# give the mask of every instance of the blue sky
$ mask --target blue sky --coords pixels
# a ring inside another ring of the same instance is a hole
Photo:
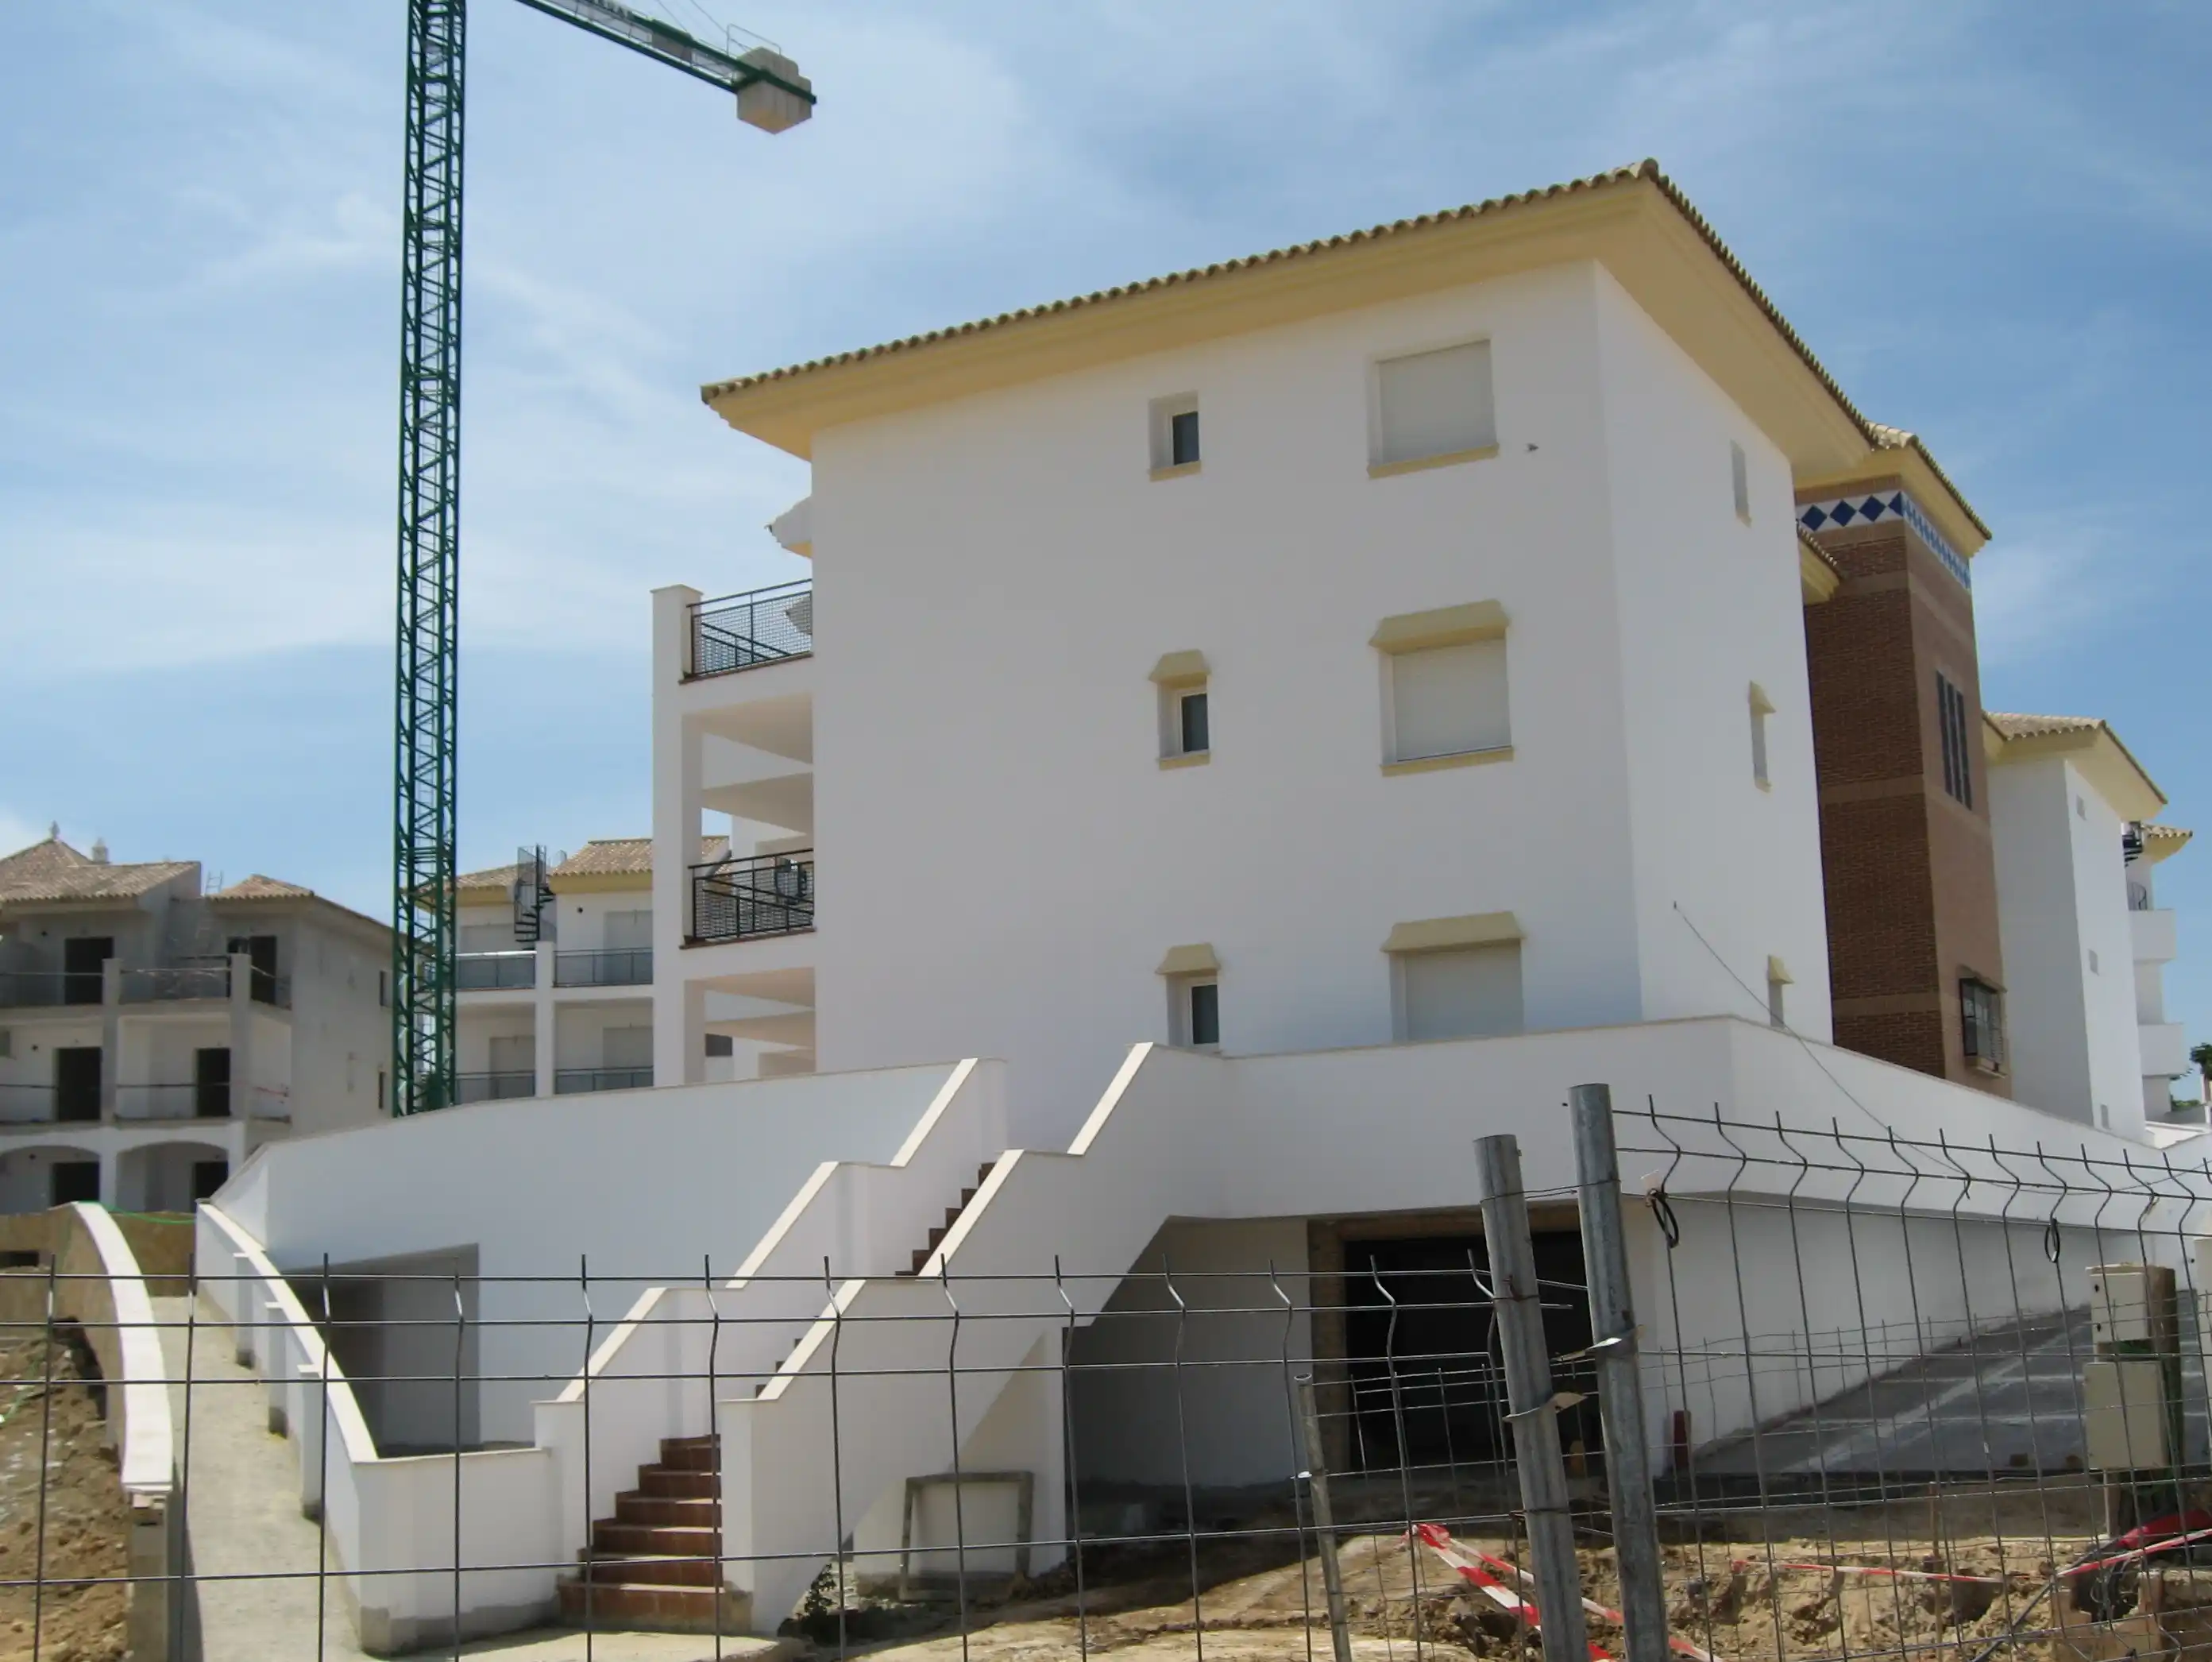
[[[469,863],[648,829],[647,591],[673,580],[721,593],[801,573],[758,527],[806,488],[802,466],[729,434],[697,402],[702,380],[1657,155],[1870,416],[1920,431],[1997,533],[1976,565],[1986,699],[1995,708],[2106,715],[2168,791],[2176,824],[2212,825],[2197,645],[2212,590],[2202,555],[2212,182],[2200,90],[2212,75],[2212,14],[2194,0],[2078,7],[1887,0],[1623,5],[1142,0],[1000,4],[706,0],[797,56],[824,99],[815,123],[774,140],[738,125],[720,94],[505,0],[476,0],[470,55],[462,837]],[[81,0],[11,15],[0,104],[0,849],[61,824],[126,858],[198,857],[231,878],[263,869],[386,910],[402,0]],[[2196,1037],[2212,1036],[2212,836],[2160,870],[2185,932],[2168,999]]]

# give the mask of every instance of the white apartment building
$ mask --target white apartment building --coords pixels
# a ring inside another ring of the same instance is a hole
[[[74,1200],[100,1201],[125,1210],[185,1209],[216,1189],[253,1150],[272,1138],[368,1123],[379,1117],[389,1046],[389,934],[385,927],[296,886],[261,876],[204,895],[197,861],[112,863],[100,843],[88,855],[60,839],[58,830],[46,840],[0,859],[0,1213],[27,1212]]]
[[[203,1247],[289,1269],[440,1261],[480,1274],[481,1390],[371,1434],[397,1447],[481,1444],[447,1464],[338,1452],[339,1525],[363,1630],[390,1644],[434,1641],[453,1583],[369,1574],[459,1484],[478,1563],[566,1563],[664,1437],[718,1435],[720,1553],[755,1632],[773,1633],[840,1543],[896,1554],[907,1479],[956,1470],[1027,1473],[1041,1519],[1062,1516],[1071,1457],[1087,1483],[1249,1485],[1288,1443],[1282,1381],[1212,1371],[1174,1400],[1203,1431],[1180,1472],[1157,1391],[1059,1392],[1056,1361],[1164,1360],[1091,1324],[1140,1264],[1339,1282],[1363,1242],[1475,1242],[1471,1138],[1514,1131],[1532,1193],[1572,1179],[1562,1099],[1575,1083],[1607,1081],[1618,1101],[1796,1127],[2023,1144],[2055,1132],[2114,1162],[2139,1143],[2035,1103],[1993,1044],[2008,997],[1993,904],[1973,963],[1946,961],[1902,920],[1920,983],[1896,994],[1832,946],[1842,865],[1908,900],[1933,888],[1928,816],[1988,860],[1989,791],[1956,773],[1974,729],[1970,562],[1988,533],[1918,440],[1867,422],[1676,188],[1651,165],[706,387],[732,427],[812,463],[812,495],[776,527],[813,577],[737,597],[666,587],[653,596],[653,1089],[536,1104],[492,1101],[264,1154],[203,1214]],[[1809,619],[1934,596],[1964,645],[1924,677],[1902,626],[1889,734],[1856,783],[1819,751]],[[1659,1225],[1638,1214],[1635,1275],[1687,1295],[1650,1317],[1673,1347],[1796,1332],[1850,1295],[1861,1323],[1972,1319],[1906,1307],[1907,1282],[1746,1287],[1739,1306],[1695,1242],[1670,1282]],[[574,1368],[568,1289],[531,1283],[588,1258],[660,1276],[557,1397],[533,1382]],[[572,1597],[547,1568],[471,1577],[463,1623],[523,1625]],[[1831,982],[1850,977],[1850,1018],[1943,1053],[1920,1068],[1832,1044]],[[1795,1377],[1700,1409],[1710,1437],[1789,1408]],[[1887,843],[1830,847],[1844,804],[1906,804]],[[1283,1332],[1286,1362],[1351,1366],[1351,1341],[1316,1319]],[[2002,1262],[2002,1195],[1960,1193],[1953,1224]],[[1058,1275],[1065,1305],[1001,1309],[992,1282]],[[953,1418],[939,1391],[951,1286],[966,1313]],[[1987,1077],[1948,1075],[1969,995]],[[1729,1162],[1687,1160],[1672,1192],[1713,1193]],[[2106,795],[2093,834],[2116,846],[2133,798]],[[562,950],[589,921],[552,875]],[[707,1080],[708,1036],[729,1039],[732,1081]],[[1794,1229],[1781,1208],[1747,1208],[1745,1231]],[[556,1066],[532,1013],[535,1078]],[[706,1367],[746,1389],[710,1399]]]
[[[458,883],[457,1096],[459,1102],[647,1087],[653,1084],[653,893],[650,838],[593,839],[575,854],[548,862],[542,849],[523,851],[514,864],[468,873]],[[730,1042],[710,1035],[702,1042],[700,1077],[730,1077]],[[723,841],[711,838],[702,854],[714,860],[726,852]]]
[[[2164,794],[2108,725],[2099,719],[1990,713],[1984,726],[2011,1033],[2009,1058],[2016,1100],[2142,1138],[2148,1123],[2166,1122],[2172,1081],[2192,1070],[2182,1027],[2165,1021],[2161,972],[2177,952],[2173,914],[2152,906],[2151,867],[2186,842],[2188,831],[2145,824],[2167,806]]]
[[[1132,1037],[1261,1052],[1731,1014],[1765,1020],[1773,988],[1798,1032],[1826,1039],[1828,999],[1794,480],[1863,463],[1869,441],[1789,340],[1762,320],[1738,282],[1678,289],[1671,219],[1588,231],[1579,250],[1529,269],[1471,220],[1312,262],[1297,281],[1260,267],[1093,300],[951,338],[708,389],[726,420],[813,462],[804,534],[812,584],[719,601],[663,589],[655,611],[655,830],[663,890],[695,898],[660,916],[662,1060],[696,1054],[715,994],[772,1001],[750,1021],[787,1026],[825,1071],[981,1052],[1013,1062],[1027,1131],[1070,1130]],[[715,810],[739,819],[728,870],[687,870],[681,856]]]

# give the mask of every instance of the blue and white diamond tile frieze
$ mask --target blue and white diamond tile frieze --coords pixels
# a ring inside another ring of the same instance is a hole
[[[1799,522],[1808,533],[1901,520],[1911,527],[1936,555],[1943,565],[1963,586],[1972,587],[1969,563],[1952,548],[1916,501],[1900,489],[1800,504]]]

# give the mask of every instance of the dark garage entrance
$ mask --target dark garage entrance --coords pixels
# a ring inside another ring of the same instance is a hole
[[[1487,1245],[1480,1233],[1388,1239],[1346,1238],[1342,1256],[1346,1369],[1354,1397],[1350,1454],[1355,1470],[1394,1470],[1403,1460],[1414,1466],[1460,1467],[1503,1461],[1510,1456],[1504,1385],[1489,1299],[1469,1269],[1488,1275]],[[1586,1348],[1591,1338],[1580,1235],[1577,1230],[1548,1229],[1533,1234],[1548,1350],[1553,1358],[1554,1390],[1592,1390],[1587,1363],[1561,1364],[1556,1358]],[[1594,1399],[1560,1415],[1561,1443],[1598,1452],[1601,1432]]]

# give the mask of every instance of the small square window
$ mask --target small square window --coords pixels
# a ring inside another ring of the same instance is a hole
[[[1197,471],[1200,461],[1199,401],[1195,393],[1184,393],[1153,400],[1150,407],[1150,464],[1154,478]]]
[[[1186,755],[1207,752],[1210,749],[1208,708],[1208,692],[1201,690],[1182,693],[1178,698],[1180,752]]]
[[[2089,949],[2087,953],[2087,966],[2092,974],[2100,973],[2100,962],[2099,955],[2095,949]]]
[[[1196,464],[1200,460],[1199,412],[1194,409],[1175,412],[1170,418],[1170,466],[1179,466]]]
[[[1747,454],[1741,443],[1732,441],[1730,445],[1731,476],[1735,512],[1739,519],[1747,524],[1750,523],[1752,515]]]

